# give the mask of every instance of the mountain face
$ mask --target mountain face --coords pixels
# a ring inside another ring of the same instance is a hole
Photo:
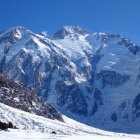
[[[44,98],[52,105],[59,109],[63,113],[69,115],[78,120],[100,128],[116,131],[122,131],[128,132],[128,127],[132,133],[140,130],[133,128],[140,128],[138,121],[140,120],[140,88],[140,46],[136,45],[132,41],[117,34],[116,35],[108,33],[89,33],[79,27],[71,26],[65,26],[54,34],[55,35],[51,38],[43,34],[37,34],[23,27],[18,26],[1,32],[0,33],[0,69],[7,73],[14,80],[23,82],[25,84],[34,88],[38,93],[38,95]],[[135,122],[137,125],[132,126]]]
[[[45,118],[56,119],[62,121],[63,121],[60,114],[50,105],[39,98],[34,91],[30,88],[25,87],[23,84],[19,83],[17,83],[11,80],[8,76],[3,73],[0,72],[0,102],[12,107],[28,112],[42,116],[47,117]]]

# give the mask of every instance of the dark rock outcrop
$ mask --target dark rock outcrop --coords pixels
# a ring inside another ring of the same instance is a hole
[[[13,81],[5,74],[1,72],[0,73],[0,102],[15,108],[19,109],[32,113],[46,117],[52,119],[56,119],[62,121],[63,121],[62,117],[61,117],[60,113],[57,112],[55,108],[54,108],[49,104],[41,99],[31,88],[26,86],[21,83],[17,83]]]

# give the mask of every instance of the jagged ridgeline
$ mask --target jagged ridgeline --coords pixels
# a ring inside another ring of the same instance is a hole
[[[63,121],[62,117],[61,117],[60,113],[57,112],[51,105],[44,101],[39,97],[37,95],[32,89],[26,86],[21,83],[14,82],[14,81],[10,79],[7,75],[2,72],[0,72],[0,102],[12,107],[28,112],[43,116],[47,118],[61,120],[59,121]]]

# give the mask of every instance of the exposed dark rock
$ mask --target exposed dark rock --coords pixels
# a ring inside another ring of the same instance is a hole
[[[8,128],[17,129],[17,127],[16,126],[12,126],[14,125],[10,122],[7,123],[3,122],[0,121],[0,130],[7,130]]]
[[[140,117],[140,94],[138,94],[135,98],[133,102],[133,106],[132,104],[133,110],[133,120],[135,120],[135,119]]]
[[[87,116],[88,111],[87,108],[87,104],[85,99],[82,93],[78,87],[74,88],[73,87],[73,91],[72,89],[69,96],[69,101],[67,106],[67,110],[68,109],[72,112],[79,115]]]
[[[111,115],[111,119],[115,122],[117,121],[117,115],[118,114],[114,113]]]
[[[119,73],[115,72],[117,71],[112,71],[102,70],[98,75],[98,79],[100,79],[102,83],[102,88],[105,88],[107,85],[112,87],[116,87],[121,86],[127,82],[129,81],[130,77],[130,75],[123,75]]]
[[[10,106],[16,108],[39,115],[52,119],[57,119],[61,121],[63,121],[62,117],[61,117],[60,113],[57,112],[51,105],[44,101],[39,97],[37,95],[32,89],[25,86],[21,83],[19,84],[11,80],[8,76],[3,73],[0,72],[0,102]],[[10,123],[9,125],[11,125]]]
[[[53,134],[58,134],[54,131],[50,132]]]
[[[14,128],[13,124],[10,122],[8,124],[8,128]]]
[[[94,104],[90,115],[93,116],[91,115],[95,115],[96,111],[97,113],[98,107],[96,100]]]

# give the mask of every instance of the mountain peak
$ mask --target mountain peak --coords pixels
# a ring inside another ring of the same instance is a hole
[[[26,28],[22,26],[15,26],[9,29],[13,30],[15,29],[22,30],[24,29],[25,31]]]
[[[42,35],[46,37],[48,37],[48,35],[47,31],[42,31],[42,32],[38,34]]]
[[[32,31],[31,31],[24,27],[20,26],[16,26],[14,27],[13,27],[3,31],[4,32],[1,32],[0,36],[2,41],[4,41],[6,38],[6,40],[10,40],[10,42],[13,41],[11,42],[16,42],[13,40],[17,40],[20,39],[24,36],[31,34],[32,34]]]
[[[86,31],[80,27],[78,26],[64,26],[54,34],[54,38],[57,38],[62,39],[66,37],[64,36],[73,35],[83,35],[87,34],[87,31]]]
[[[22,26],[16,26],[11,28],[7,31],[12,32],[17,32],[26,33],[24,32],[28,33],[32,33],[33,32],[28,29]]]

